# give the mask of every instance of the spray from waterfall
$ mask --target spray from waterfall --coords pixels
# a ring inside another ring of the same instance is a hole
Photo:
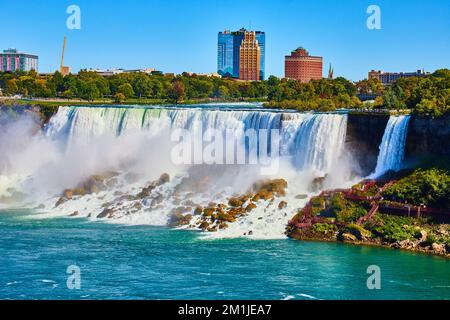
[[[37,195],[41,191],[45,191],[46,200],[39,200],[53,215],[60,214],[66,216],[76,211],[81,216],[97,217],[104,209],[106,204],[117,203],[113,220],[125,223],[162,225],[168,222],[171,210],[176,209],[186,196],[199,205],[207,205],[210,201],[224,202],[231,196],[245,192],[253,183],[262,178],[258,166],[240,165],[205,165],[177,166],[170,162],[170,152],[173,147],[170,136],[173,129],[181,128],[193,132],[210,129],[221,130],[278,130],[280,170],[270,178],[285,178],[288,182],[288,191],[284,200],[289,204],[281,211],[277,205],[262,204],[251,214],[231,225],[227,230],[215,233],[216,236],[240,236],[251,233],[254,238],[283,238],[286,224],[298,208],[304,205],[306,195],[311,194],[311,182],[319,177],[323,188],[340,187],[348,181],[351,163],[343,160],[347,114],[282,113],[263,110],[240,109],[212,110],[201,108],[132,108],[60,107],[39,136],[51,149],[52,158],[42,158],[27,170],[29,178],[24,189],[29,194]],[[117,179],[120,183],[113,189],[75,199],[55,208],[55,200],[65,188],[73,188],[90,176],[106,171],[114,171],[120,174]],[[143,199],[140,205],[115,198],[139,193],[150,181],[158,178],[162,173],[169,173],[172,178],[170,182],[157,190],[157,199]],[[187,176],[193,181],[208,181],[208,187],[198,192],[188,192],[180,198],[179,185]],[[152,201],[164,199],[164,206],[153,206]],[[37,137],[28,137],[29,145],[34,145]],[[131,174],[140,178],[131,182],[127,179]],[[270,144],[257,141],[257,146]],[[274,138],[269,135],[266,139]]]

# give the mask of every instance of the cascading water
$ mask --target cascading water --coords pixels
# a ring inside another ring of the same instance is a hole
[[[157,165],[151,160],[170,153],[170,148],[164,145],[169,139],[171,130],[181,128],[191,133],[209,129],[238,131],[251,129],[258,133],[261,129],[278,130],[280,151],[276,156],[280,159],[280,168],[273,178],[285,178],[289,185],[286,196],[282,198],[289,204],[283,209],[279,209],[277,204],[262,201],[252,213],[241,218],[226,229],[209,236],[237,237],[250,234],[253,238],[277,238],[284,237],[285,225],[294,213],[306,203],[304,195],[310,194],[309,185],[314,178],[331,175],[343,152],[347,122],[347,114],[316,114],[312,113],[274,112],[260,109],[235,110],[231,109],[177,108],[60,107],[45,128],[45,137],[51,141],[62,142],[66,161],[81,151],[83,158],[63,167],[76,176],[80,174],[91,175],[104,163],[108,170],[120,170],[125,173],[118,178],[122,183],[120,188],[95,195],[89,195],[67,202],[55,208],[55,198],[51,196],[44,204],[54,214],[66,215],[76,212],[81,216],[97,217],[107,204],[116,203],[114,220],[122,223],[163,225],[168,222],[170,211],[186,200],[181,199],[177,187],[183,177],[191,173],[186,167],[180,172],[169,172],[173,178],[170,183],[156,189],[157,197],[164,197],[164,206],[153,206],[154,199],[145,199],[139,204],[125,200],[117,201],[118,195],[137,194],[150,179],[142,173],[140,181],[127,182],[127,166],[119,165],[110,158],[119,158],[129,165],[139,162],[155,176],[170,170]],[[207,171],[209,179],[233,182],[222,189],[211,187],[203,193],[188,195],[195,204],[205,205],[212,201],[220,203],[241,190],[235,185],[248,186],[262,177],[246,166],[216,166],[209,169],[201,167],[200,171]],[[88,154],[97,152],[100,164],[94,165],[96,157]],[[119,149],[111,153],[110,149],[117,143]],[[263,141],[257,135],[257,148]],[[265,139],[275,139],[270,134]],[[167,164],[170,160],[159,161]],[[141,149],[148,149],[146,153]]]
[[[329,169],[335,159],[339,158],[344,145],[347,122],[347,116],[343,114],[316,114],[280,113],[259,111],[227,111],[196,109],[153,109],[61,107],[58,112],[51,120],[46,129],[47,135],[51,137],[65,137],[69,141],[85,142],[96,136],[105,135],[119,136],[127,132],[139,130],[144,132],[148,135],[155,135],[159,132],[172,128],[183,128],[194,132],[199,123],[204,131],[210,128],[222,130],[253,129],[257,132],[263,129],[280,131],[280,155],[285,156],[292,156],[296,167],[301,170],[314,169],[325,171]]]
[[[378,177],[391,170],[396,171],[400,170],[403,165],[406,141],[410,116],[406,115],[407,116],[391,116],[387,124],[380,147],[380,152],[377,161],[377,165],[375,170],[371,177]]]

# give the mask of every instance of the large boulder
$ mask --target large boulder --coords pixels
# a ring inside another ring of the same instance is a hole
[[[231,198],[230,197],[228,204],[232,207],[240,207],[245,203],[238,198],[233,198],[235,197]]]
[[[169,174],[165,173],[161,175],[158,181],[158,185],[162,185],[167,183],[170,182],[170,178]]]
[[[256,204],[252,202],[253,203],[249,203],[246,208],[245,207],[246,212],[250,212],[258,207],[257,206]]]
[[[113,210],[109,208],[106,208],[96,217],[100,219],[105,218],[112,218],[114,212]]]
[[[74,194],[73,190],[69,189],[65,189],[67,190],[64,190],[63,195],[67,200],[71,200]]]
[[[415,234],[415,238],[420,242],[425,242],[427,240],[428,234],[425,230],[421,230],[419,231]]]
[[[444,244],[432,243],[431,248],[432,249],[434,253],[439,254],[445,254],[446,252],[446,245]]]
[[[61,205],[66,202],[66,199],[64,197],[60,197],[58,201],[56,202],[55,207],[57,207]]]
[[[193,215],[189,214],[184,215],[180,213],[175,213],[171,215],[169,219],[169,226],[172,227],[176,227],[180,226],[187,225],[189,224],[192,218],[192,216]]]
[[[287,202],[285,201],[281,201],[278,206],[278,209],[282,210],[283,209],[287,207]]]
[[[340,241],[349,242],[353,242],[357,241],[357,237],[355,235],[348,233],[342,233],[342,232],[338,234],[338,240]]]

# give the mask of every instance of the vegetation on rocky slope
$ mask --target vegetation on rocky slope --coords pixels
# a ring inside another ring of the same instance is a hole
[[[434,168],[426,170],[422,169],[418,169],[411,174],[405,177],[392,186],[387,189],[383,194],[386,200],[389,200],[417,205],[423,205],[445,209],[450,209],[450,175],[448,171]]]
[[[450,213],[449,193],[448,182],[449,176],[447,171],[436,169],[423,170],[418,169],[390,186],[383,191],[378,185],[368,183],[369,187],[364,188],[364,184],[358,184],[348,191],[328,192],[312,199],[310,205],[299,211],[293,218],[287,228],[287,235],[296,239],[305,240],[339,241],[375,245],[379,245],[416,251],[430,252],[436,254],[450,256],[450,225],[437,220],[432,216],[424,216],[416,217],[414,213],[418,209],[414,205],[426,205],[437,210],[445,215]],[[368,215],[370,209],[377,205],[377,212],[372,216]],[[409,215],[405,202],[409,208],[414,208]],[[382,197],[377,200],[376,195],[381,193]],[[306,219],[309,213],[313,214],[311,218]],[[404,212],[394,210],[399,207]]]

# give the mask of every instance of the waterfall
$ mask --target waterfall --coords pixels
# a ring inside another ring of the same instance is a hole
[[[269,178],[284,178],[288,183],[286,194],[273,201],[260,200],[252,213],[241,217],[227,228],[207,235],[213,237],[239,237],[246,235],[261,239],[283,238],[287,222],[306,202],[311,190],[311,184],[318,179],[324,183],[323,188],[340,187],[347,182],[345,163],[339,161],[343,154],[347,123],[347,114],[278,112],[261,108],[209,108],[193,107],[185,108],[149,107],[60,107],[44,129],[44,137],[57,146],[58,153],[54,162],[39,164],[44,170],[37,170],[35,175],[38,189],[48,193],[49,181],[56,186],[53,190],[60,195],[61,190],[75,186],[85,178],[106,171],[118,172],[118,176],[110,188],[98,195],[92,194],[71,200],[55,208],[56,199],[52,197],[41,201],[52,215],[68,215],[76,211],[81,216],[96,218],[107,206],[114,208],[114,216],[108,220],[128,224],[167,225],[172,212],[189,200],[191,209],[198,205],[205,207],[212,201],[226,204],[230,197],[247,192],[256,181],[266,178],[260,170],[263,164],[253,165],[205,165],[200,161],[198,166],[176,166],[170,156],[173,149],[173,143],[169,138],[174,129],[185,129],[192,134],[205,133],[207,129],[215,129],[224,134],[231,132],[240,138],[245,129],[258,133],[268,129],[268,134],[255,135],[256,141],[240,143],[235,147],[256,148],[267,146],[270,157],[280,161]],[[169,173],[171,181],[141,200],[127,200],[126,195],[134,195],[163,173]],[[279,151],[271,150],[271,139],[278,139]],[[199,182],[197,188],[189,188],[189,178]],[[188,191],[178,187],[187,179]],[[282,209],[278,208],[281,200],[288,204]],[[194,146],[194,157],[200,153]],[[201,219],[197,214],[192,219]],[[202,189],[205,180],[207,187]]]
[[[378,177],[391,170],[396,171],[400,170],[403,165],[406,141],[410,116],[391,116],[387,124],[380,147],[380,152],[377,161],[377,165],[375,171],[371,176],[374,177]]]
[[[253,129],[258,133],[261,129],[274,130],[279,130],[280,136],[280,156],[290,157],[294,166],[300,170],[318,170],[326,173],[340,156],[344,145],[348,117],[344,114],[283,113],[260,110],[209,110],[201,108],[178,109],[160,108],[117,108],[75,107],[60,107],[58,112],[51,119],[46,129],[47,136],[54,138],[64,138],[68,144],[86,142],[97,136],[105,135],[118,136],[134,131],[140,131],[149,136],[154,136],[166,129],[183,128],[193,132],[201,126],[203,130],[212,128],[222,130],[240,130]],[[270,130],[267,145],[270,146]],[[256,141],[259,148],[260,141]]]

